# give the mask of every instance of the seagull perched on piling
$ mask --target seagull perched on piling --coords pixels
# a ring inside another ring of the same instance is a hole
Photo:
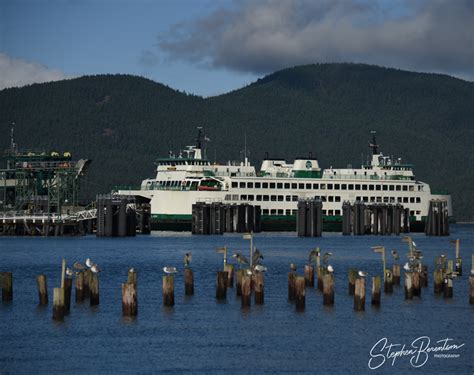
[[[329,273],[333,273],[334,272],[334,268],[331,266],[333,265],[329,265],[327,266],[327,270]]]
[[[252,263],[255,264],[259,264],[261,258],[263,261],[263,256],[261,252],[257,249],[256,249],[253,254],[252,259]]]
[[[255,265],[254,269],[258,272],[261,272],[262,273],[267,271],[267,267],[266,267],[262,265],[259,264]]]
[[[292,263],[291,262],[290,267],[291,271],[296,272],[297,267],[296,264]]]
[[[101,270],[98,266],[97,264],[93,264],[90,269],[93,273],[97,273],[101,271]]]
[[[332,254],[332,252],[326,252],[323,256],[323,263],[326,264],[328,263],[329,259],[329,258]]]
[[[252,276],[252,274],[253,274],[251,269],[247,269],[246,272],[248,276]]]
[[[132,267],[130,268],[129,268],[128,272],[130,273],[134,273],[137,271]]]
[[[67,267],[65,272],[67,276],[71,276],[73,275],[73,271],[68,267]]]
[[[310,251],[308,258],[308,264],[311,264],[312,261],[317,259],[317,258],[320,254],[320,252],[319,247],[318,249],[314,249]]]
[[[369,274],[367,272],[359,270],[358,273],[359,276],[361,277],[365,277]]]
[[[165,266],[163,269],[163,271],[167,274],[172,274],[177,273],[177,271],[176,267],[169,267]]]
[[[192,260],[192,254],[193,253],[189,252],[185,254],[184,261],[184,265],[185,267],[189,266],[189,265]]]
[[[83,265],[80,263],[76,261],[73,265],[73,268],[77,270],[83,270],[85,269],[84,265]]]
[[[407,271],[411,271],[411,268],[408,262],[402,267]]]
[[[391,253],[393,257],[395,260],[399,260],[400,258],[396,250],[392,250]]]
[[[248,260],[240,253],[235,253],[231,256],[236,259],[240,265],[244,264],[248,264]]]
[[[94,264],[91,260],[90,258],[87,258],[85,262],[85,264],[88,268],[92,268],[92,267]]]

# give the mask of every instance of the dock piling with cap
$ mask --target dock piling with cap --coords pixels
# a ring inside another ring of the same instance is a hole
[[[65,300],[64,302],[65,298],[64,288],[54,288],[53,291],[53,310],[52,319],[57,321],[61,321],[64,320],[65,310],[65,305],[64,307]]]
[[[305,308],[305,281],[304,277],[300,276],[296,276],[295,279],[295,299],[296,309],[299,310],[304,310]]]
[[[2,301],[6,301],[5,302],[14,300],[13,299],[13,276],[12,272],[4,272],[0,273],[0,283],[2,287]]]
[[[251,276],[246,274],[242,277],[242,288],[241,286],[242,292],[241,301],[241,305],[243,308],[250,307],[251,305]]]
[[[264,274],[259,272],[255,276],[254,290],[255,294],[255,304],[258,305],[264,304]]]
[[[372,277],[372,305],[376,306],[380,306],[381,296],[381,277],[379,276],[374,276],[376,277]]]
[[[137,284],[135,283],[128,282],[122,284],[122,316],[127,317],[132,317],[137,316],[138,312]]]
[[[171,275],[164,275],[162,278],[162,287],[163,305],[169,307],[174,306],[174,277],[171,273]]]
[[[364,311],[365,309],[365,278],[363,277],[358,277],[356,280],[355,284],[354,301],[354,309],[357,311]]]
[[[355,289],[355,282],[357,278],[357,274],[358,274],[357,270],[353,268],[350,268],[348,274],[348,294],[350,295],[354,295]]]
[[[323,304],[326,305],[334,305],[334,279],[332,273],[328,273],[323,276]]]
[[[81,271],[77,272],[76,271],[75,290],[75,299],[76,303],[78,303],[83,302],[85,298],[84,287],[84,282],[85,276],[84,278],[85,273]]]
[[[194,277],[192,269],[188,267],[186,267],[184,271],[185,294],[186,295],[193,295],[194,293]]]
[[[48,304],[48,300],[47,281],[46,276],[43,274],[36,276],[39,300],[39,305],[46,305]]]
[[[216,299],[220,300],[225,299],[226,299],[227,293],[227,272],[222,271],[218,271],[217,273],[216,288]]]

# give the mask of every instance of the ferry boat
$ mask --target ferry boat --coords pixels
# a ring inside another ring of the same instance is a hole
[[[359,168],[330,169],[321,169],[318,160],[311,155],[296,159],[291,164],[282,159],[264,158],[259,172],[249,162],[246,156],[242,162],[223,165],[212,163],[203,156],[203,146],[202,128],[198,128],[198,135],[195,146],[188,146],[184,152],[157,160],[156,178],[144,179],[139,190],[117,190],[117,194],[127,194],[141,196],[151,200],[152,230],[191,230],[192,205],[197,202],[221,202],[225,204],[240,204],[244,203],[261,206],[261,225],[263,231],[283,231],[296,229],[297,204],[299,199],[320,198],[323,203],[323,231],[340,231],[342,227],[342,205],[344,201],[354,202],[359,201],[369,204],[378,203],[394,204],[399,203],[410,210],[410,231],[422,231],[428,213],[429,201],[433,199],[447,200],[449,218],[453,216],[451,197],[445,193],[437,194],[431,191],[429,184],[415,179],[412,165],[403,163],[400,158],[394,159],[384,156],[377,145],[374,131],[369,146],[372,150],[371,160]]]

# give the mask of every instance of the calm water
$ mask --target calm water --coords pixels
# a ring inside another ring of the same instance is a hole
[[[369,287],[365,312],[353,312],[353,298],[347,295],[347,272],[350,267],[358,267],[372,274],[381,273],[381,256],[372,252],[369,246],[384,245],[388,250],[397,249],[404,255],[407,247],[400,237],[347,237],[326,233],[320,239],[298,238],[292,233],[256,235],[256,245],[264,254],[264,264],[269,268],[266,276],[265,305],[242,311],[234,289],[229,289],[226,303],[218,303],[215,299],[215,273],[222,265],[222,254],[215,254],[215,248],[226,245],[233,251],[248,251],[248,242],[239,235],[209,236],[194,236],[176,233],[163,233],[124,239],[98,239],[92,236],[80,238],[0,238],[0,270],[14,271],[14,300],[11,304],[0,303],[0,374],[15,373],[121,373],[125,372],[276,373],[403,373],[409,370],[422,374],[452,373],[473,375],[474,371],[474,306],[468,304],[468,278],[474,246],[474,225],[452,225],[450,238],[429,238],[422,235],[412,235],[422,251],[430,272],[430,287],[422,290],[422,298],[404,301],[403,287],[395,287],[393,295],[383,295],[381,309],[371,308]],[[77,306],[72,295],[71,313],[62,324],[51,320],[52,288],[59,285],[61,257],[71,263],[89,257],[104,269],[100,275],[101,301],[98,307],[92,308],[86,303]],[[306,311],[299,313],[286,301],[288,263],[297,262],[300,273],[309,251],[316,246],[334,253],[331,262],[335,269],[335,307],[323,307],[321,292],[307,288]],[[398,358],[392,367],[390,359],[376,371],[368,368],[369,353],[374,344],[384,336],[392,344],[405,344],[407,349],[419,336],[430,336],[432,346],[436,340],[450,338],[464,347],[448,353],[461,354],[458,358],[434,358],[432,353],[424,366],[416,369],[410,366],[410,356]],[[454,283],[454,297],[451,301],[433,295],[432,273],[435,256],[444,252],[453,258],[454,249],[448,240],[460,237],[464,275]],[[182,270],[182,257],[187,250],[192,250],[195,279],[195,296],[184,297],[182,272],[176,276],[175,307],[163,308],[161,296],[161,268],[166,265],[174,265]],[[125,280],[129,266],[138,268],[139,314],[137,320],[129,321],[121,318],[121,283]],[[35,276],[40,273],[47,274],[50,304],[47,308],[38,308]]]

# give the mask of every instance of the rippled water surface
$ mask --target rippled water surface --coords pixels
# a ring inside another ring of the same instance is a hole
[[[400,237],[377,236],[349,237],[327,233],[321,238],[297,238],[294,233],[256,234],[255,243],[264,255],[264,263],[268,268],[265,278],[265,305],[242,310],[234,289],[229,289],[226,302],[220,303],[214,299],[216,273],[222,266],[222,255],[215,252],[216,247],[227,245],[230,250],[248,253],[249,243],[237,234],[218,236],[194,236],[178,233],[155,233],[150,236],[120,239],[98,239],[93,236],[78,238],[0,238],[0,271],[12,271],[14,275],[14,302],[0,304],[0,374],[15,373],[118,373],[129,372],[152,373],[158,372],[243,373],[404,373],[409,370],[422,374],[474,374],[474,305],[469,305],[468,279],[474,245],[474,225],[452,225],[450,237],[435,238],[417,234],[413,236],[429,267],[430,287],[422,290],[422,298],[405,301],[402,287],[395,287],[393,295],[382,295],[382,305],[377,310],[371,306],[369,285],[365,312],[353,312],[353,298],[347,295],[347,272],[350,267],[364,269],[373,275],[382,273],[380,255],[372,252],[370,246],[383,245],[389,250],[396,249],[404,255],[407,247]],[[87,303],[75,305],[73,292],[70,315],[61,323],[52,322],[52,288],[59,285],[62,256],[70,263],[89,257],[104,269],[100,275],[100,305],[92,309]],[[297,313],[294,305],[287,302],[287,275],[289,262],[297,263],[301,272],[309,250],[317,246],[334,253],[331,262],[335,270],[335,307],[323,307],[321,292],[307,287],[305,312]],[[463,347],[446,353],[458,353],[457,358],[437,358],[431,353],[423,366],[415,369],[410,363],[411,355],[388,361],[375,371],[369,370],[370,350],[378,340],[387,337],[388,343],[409,345],[420,336],[430,337],[432,347],[437,340],[449,338]],[[432,275],[435,256],[444,253],[453,259],[454,249],[449,240],[460,237],[465,274],[454,282],[454,299],[447,300],[433,294]],[[162,306],[161,288],[162,266],[169,265],[183,269],[182,261],[184,253],[190,249],[193,253],[192,267],[195,277],[195,296],[185,297],[182,271],[176,275],[175,307],[169,309]],[[139,315],[135,321],[121,318],[121,283],[125,281],[130,265],[138,270]],[[35,277],[41,273],[47,274],[50,304],[47,308],[39,308]]]

